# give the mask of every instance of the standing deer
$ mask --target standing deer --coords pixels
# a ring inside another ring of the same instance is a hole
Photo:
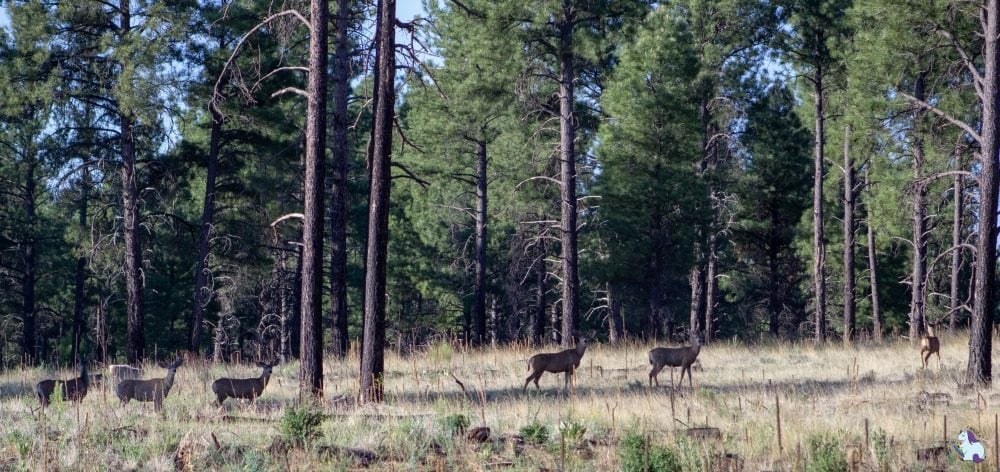
[[[649,374],[649,383],[652,387],[654,382],[659,386],[658,379],[658,375],[664,366],[671,366],[671,385],[673,388],[673,367],[682,367],[681,375],[677,385],[679,387],[682,383],[685,371],[687,372],[689,380],[689,386],[693,387],[693,382],[691,374],[691,365],[695,362],[700,351],[701,345],[700,336],[694,335],[691,346],[675,348],[655,348],[649,351],[649,359],[652,369]]]
[[[939,338],[934,334],[934,329],[940,322],[928,323],[925,321],[925,327],[927,334],[921,337],[921,343],[922,368],[927,368],[929,359],[932,354],[936,354],[940,371],[941,368],[940,347]]]
[[[526,391],[528,385],[533,379],[536,386],[540,391],[539,380],[543,373],[547,372],[554,373],[565,372],[565,382],[564,386],[567,390],[571,376],[575,375],[575,371],[579,366],[587,347],[587,338],[581,336],[575,348],[565,350],[555,353],[543,353],[537,354],[528,359],[527,364],[531,372],[526,379],[522,392]]]
[[[163,400],[168,394],[173,384],[175,375],[177,369],[182,363],[182,359],[178,358],[170,364],[165,366],[167,370],[167,375],[163,378],[144,380],[129,379],[119,382],[115,388],[116,394],[121,401],[123,406],[133,399],[142,402],[154,402],[155,409],[158,411],[161,409]]]
[[[62,399],[77,402],[81,402],[87,393],[91,379],[88,374],[86,362],[81,362],[81,372],[78,378],[63,380],[46,379],[38,383],[35,388],[36,394],[43,408],[48,406],[52,394],[56,388],[61,388]]]
[[[254,401],[261,395],[268,382],[274,366],[278,365],[278,360],[268,363],[257,362],[256,365],[263,369],[261,376],[257,378],[238,379],[226,378],[221,378],[214,381],[211,388],[217,397],[218,405],[222,406],[223,402],[229,397]]]

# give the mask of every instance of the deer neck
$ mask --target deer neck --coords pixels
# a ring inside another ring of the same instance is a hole
[[[262,388],[267,386],[268,382],[269,382],[270,374],[264,373],[260,378],[259,380]]]
[[[582,358],[587,348],[587,344],[579,344],[576,347],[577,358]]]
[[[163,386],[164,396],[170,390],[174,381],[175,374],[175,370],[170,369],[167,374],[163,381]]]

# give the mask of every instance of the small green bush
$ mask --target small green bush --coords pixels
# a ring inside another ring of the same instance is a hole
[[[546,425],[535,420],[520,429],[520,434],[524,440],[528,443],[536,445],[543,445],[549,441],[549,430]]]
[[[873,449],[876,461],[876,466],[881,470],[886,470],[891,461],[891,446],[889,442],[889,439],[884,430],[877,428],[872,432],[872,449]]]
[[[470,420],[466,415],[459,413],[455,413],[446,416],[440,419],[441,426],[452,435],[462,434],[466,430],[470,424]]]
[[[806,464],[806,472],[841,472],[847,469],[847,461],[839,440],[835,436],[826,434],[819,434],[808,437],[808,458]]]
[[[313,406],[308,404],[299,405],[287,408],[280,424],[280,430],[283,437],[291,443],[298,446],[307,446],[315,440],[320,438],[322,434],[320,427],[323,420],[323,413]]]
[[[631,430],[626,432],[622,439],[619,449],[619,453],[621,461],[621,470],[625,472],[681,472],[683,468],[680,460],[674,450],[665,445],[652,445],[646,435],[636,430]]]
[[[580,422],[572,419],[568,419],[560,422],[559,432],[564,442],[571,447],[575,447],[582,444],[587,428]]]

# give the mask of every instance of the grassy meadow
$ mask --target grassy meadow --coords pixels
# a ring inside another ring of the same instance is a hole
[[[949,449],[960,429],[972,428],[987,448],[988,467],[995,467],[994,421],[1000,394],[961,386],[967,349],[965,334],[942,338],[942,369],[933,358],[930,369],[921,370],[917,348],[904,341],[877,346],[747,345],[716,343],[702,348],[692,387],[669,388],[669,367],[660,374],[661,388],[647,387],[649,344],[591,345],[582,361],[575,387],[564,395],[562,375],[544,374],[541,391],[521,392],[532,348],[512,347],[468,351],[440,342],[414,354],[387,353],[386,402],[378,405],[355,405],[358,358],[325,362],[326,396],[319,405],[297,407],[297,364],[278,365],[263,396],[255,404],[229,399],[222,408],[216,406],[209,386],[217,376],[258,377],[259,367],[190,362],[181,367],[161,413],[145,402],[121,406],[111,390],[94,386],[80,406],[58,400],[43,413],[31,389],[42,378],[74,378],[75,372],[28,369],[0,372],[0,470],[351,470],[365,467],[377,470],[930,470],[962,466],[956,454],[920,463],[917,450],[941,445],[946,422]],[[491,428],[484,443],[466,437],[478,425]],[[146,377],[160,377],[165,370],[152,364],[146,367]],[[780,404],[781,448],[776,426]]]

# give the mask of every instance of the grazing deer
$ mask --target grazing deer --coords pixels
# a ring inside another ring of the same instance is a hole
[[[524,386],[522,390],[524,392],[531,381],[534,380],[536,387],[540,391],[539,380],[543,373],[547,372],[554,373],[565,372],[565,382],[564,386],[567,390],[571,376],[575,375],[575,372],[579,365],[588,345],[586,337],[580,337],[578,342],[575,348],[565,350],[555,353],[543,353],[537,354],[528,359],[527,364],[531,372],[526,379]]]
[[[254,401],[261,395],[268,382],[274,366],[278,365],[278,360],[268,363],[257,362],[256,365],[263,369],[261,376],[257,378],[238,379],[226,378],[221,378],[214,381],[211,388],[217,397],[218,403],[220,407],[226,399],[230,397],[240,399],[247,399]]]
[[[182,363],[182,358],[178,358],[169,365],[164,366],[167,370],[167,375],[163,378],[158,378],[146,380],[129,379],[119,382],[115,388],[116,394],[121,401],[123,406],[133,399],[142,402],[154,402],[154,406],[157,411],[161,409],[163,400],[168,394],[173,384],[176,370]]]
[[[928,323],[925,321],[926,335],[922,336],[921,343],[922,368],[927,368],[929,359],[932,354],[936,354],[940,371],[941,368],[940,347],[939,338],[934,334],[934,329],[940,322]]]
[[[77,402],[81,402],[87,393],[91,379],[88,374],[86,362],[81,362],[81,375],[77,378],[66,380],[61,380],[47,379],[40,382],[36,385],[35,390],[37,396],[43,408],[48,406],[51,396],[56,388],[61,388],[62,399]]]
[[[699,336],[695,335],[691,346],[675,348],[655,348],[649,351],[649,359],[652,369],[649,374],[649,383],[652,387],[654,382],[659,386],[658,377],[659,372],[666,366],[671,366],[671,385],[673,388],[673,367],[682,367],[681,375],[677,385],[679,387],[682,383],[685,371],[687,372],[689,380],[689,386],[693,387],[693,382],[691,374],[691,366],[696,360],[701,348],[701,342]]]

